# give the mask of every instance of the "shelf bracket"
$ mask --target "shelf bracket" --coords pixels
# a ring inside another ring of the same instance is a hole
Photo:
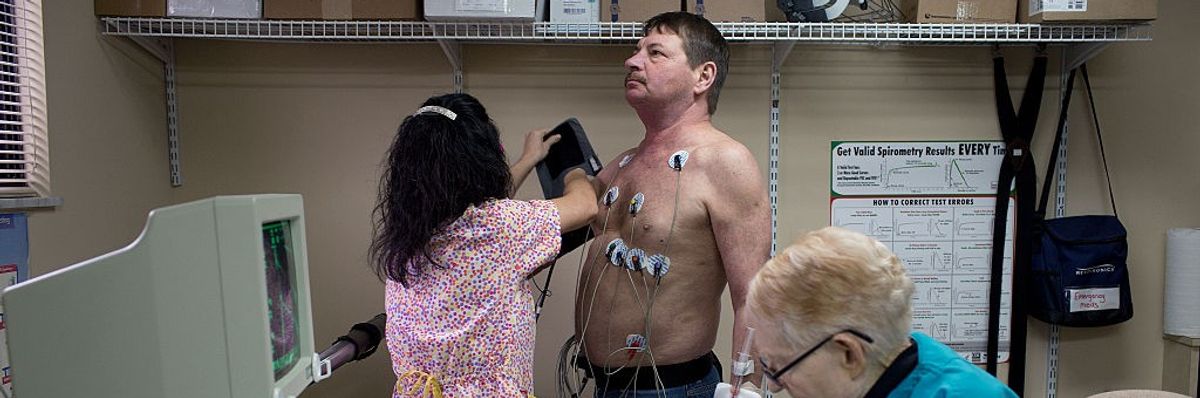
[[[177,103],[176,74],[176,60],[173,42],[167,41],[166,54],[164,65],[164,84],[166,92],[167,125],[168,129],[168,154],[170,183],[172,187],[179,187],[183,185],[183,179],[181,171],[180,156],[179,115]]]
[[[1068,45],[1064,51],[1064,58],[1066,62],[1063,73],[1077,68],[1102,52],[1111,43],[1099,42],[1094,43],[1085,43]]]
[[[445,54],[453,70],[452,78],[455,92],[461,94],[464,90],[464,85],[462,67],[461,43],[455,40],[443,39],[436,39]]]
[[[166,104],[169,174],[170,183],[172,187],[179,187],[183,185],[180,161],[180,144],[178,124],[178,113],[176,83],[176,64],[174,42],[168,38],[160,38],[131,35],[126,37],[163,63],[164,79],[164,86],[166,97]]]
[[[768,189],[771,214],[771,250],[770,255],[774,257],[777,247],[778,217],[778,194],[781,117],[780,103],[781,97],[781,70],[784,62],[796,43],[795,41],[778,41],[773,44],[772,55],[771,82],[771,96],[769,116],[769,142]]]
[[[1057,164],[1054,165],[1057,175],[1054,213],[1056,218],[1064,216],[1066,204],[1067,187],[1068,145],[1069,120],[1065,120],[1059,137],[1060,145],[1053,150],[1058,151]],[[1046,398],[1056,398],[1058,393],[1059,354],[1061,336],[1059,326],[1051,324],[1048,332],[1047,351]],[[1067,67],[1077,60],[1070,52],[1071,46],[1063,49],[1062,65],[1063,69],[1059,82],[1060,108],[1062,101],[1062,97],[1066,95],[1065,87],[1069,84],[1070,71],[1075,66]],[[1048,175],[1044,178],[1056,178]],[[1079,61],[1080,65],[1087,59]]]
[[[145,36],[125,36],[162,62],[167,63],[173,61],[173,44],[170,39],[149,37]]]

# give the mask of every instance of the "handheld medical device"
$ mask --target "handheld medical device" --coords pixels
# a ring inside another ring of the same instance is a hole
[[[548,136],[557,135],[561,136],[560,141],[551,147],[545,159],[536,166],[540,184],[545,198],[550,199],[560,197],[564,194],[565,186],[564,178],[569,171],[576,168],[582,168],[588,175],[595,176],[602,170],[602,164],[592,148],[582,127],[578,120],[574,118],[570,118],[554,128]],[[590,238],[588,227],[584,227],[573,231],[564,231],[560,250],[559,257],[576,249]]]

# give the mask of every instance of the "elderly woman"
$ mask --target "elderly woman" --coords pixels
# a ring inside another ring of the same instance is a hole
[[[963,359],[948,347],[919,332],[910,332],[911,303],[914,287],[896,256],[880,242],[858,233],[832,226],[803,235],[795,243],[766,263],[751,283],[748,306],[758,333],[756,344],[768,389],[785,389],[794,397],[1017,397],[1014,393],[996,379]]]

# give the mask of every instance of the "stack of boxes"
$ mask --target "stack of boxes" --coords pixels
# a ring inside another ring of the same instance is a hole
[[[263,4],[263,13],[265,18],[270,19],[338,20],[368,19],[373,20],[420,20],[422,15],[419,1],[413,0],[261,0]]]
[[[479,21],[498,21],[531,22],[537,19],[539,6],[543,2],[539,0],[424,0],[425,18],[430,21],[462,21],[466,20]]]
[[[422,16],[419,0],[95,0],[95,14],[102,16],[174,17],[218,18],[343,20],[354,19],[387,20],[420,20]]]
[[[611,22],[639,22],[663,12],[682,10],[702,15],[714,22],[784,22],[773,0],[95,0],[95,14],[103,16],[180,17],[270,19],[344,20],[504,21],[520,22],[543,21],[570,23]],[[907,22],[922,23],[1102,23],[1151,21],[1157,16],[1157,0],[892,0],[899,3]]]
[[[1155,20],[1157,13],[1157,0],[903,0],[901,7],[908,22],[923,23],[967,23],[978,24],[1001,23],[1099,23],[1140,22]]]
[[[1058,23],[1097,22],[1138,22],[1154,20],[1157,15],[1157,0],[1019,0],[1018,21],[1022,23]]]

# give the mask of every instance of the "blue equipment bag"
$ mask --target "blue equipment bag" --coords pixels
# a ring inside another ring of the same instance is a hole
[[[1031,316],[1048,323],[1073,327],[1092,327],[1116,324],[1132,318],[1133,312],[1127,263],[1128,247],[1125,228],[1118,218],[1095,106],[1085,64],[1079,68],[1086,87],[1105,169],[1113,215],[1089,215],[1044,219],[1050,189],[1059,150],[1076,71],[1071,71],[1061,109],[1058,130],[1041,196],[1034,233],[1029,312]]]
[[[1125,229],[1116,216],[1088,215],[1051,219],[1041,223],[1032,261],[1032,301],[1029,314],[1045,322],[1064,326],[1085,327],[1113,325],[1130,319],[1133,314],[1126,257],[1128,250]]]

